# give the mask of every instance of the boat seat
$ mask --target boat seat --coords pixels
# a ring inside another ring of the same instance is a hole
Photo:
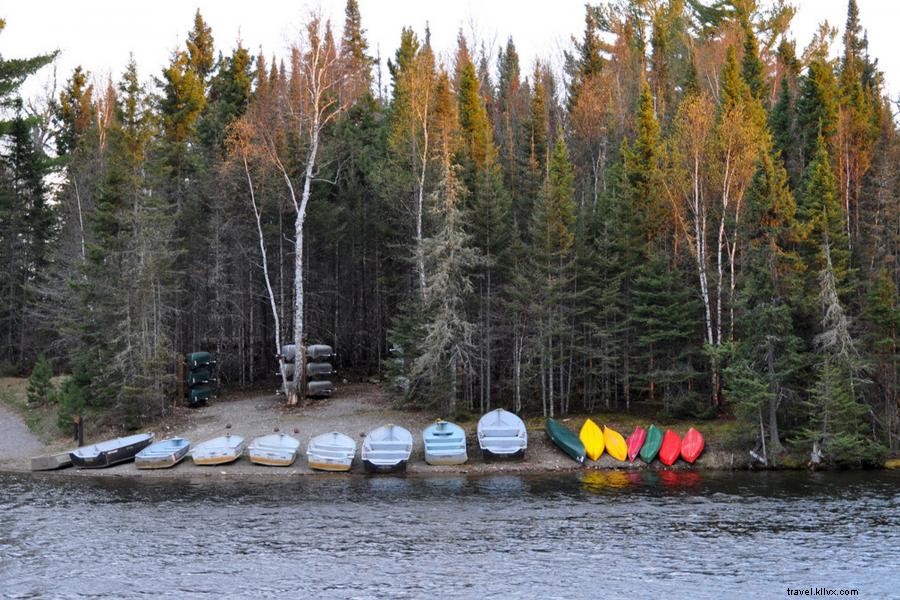
[[[403,450],[405,451],[410,449],[410,443],[401,441],[378,441],[370,444],[369,446],[372,451],[393,450]]]
[[[513,427],[491,427],[482,429],[483,437],[495,438],[496,437],[514,437],[518,436],[520,429]]]

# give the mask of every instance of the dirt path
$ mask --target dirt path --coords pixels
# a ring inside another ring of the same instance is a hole
[[[14,411],[0,404],[0,466],[17,469],[28,469],[28,458],[41,453],[45,446],[31,433],[23,419]]]

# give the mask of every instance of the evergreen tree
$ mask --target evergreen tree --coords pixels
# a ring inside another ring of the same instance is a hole
[[[670,268],[663,257],[655,253],[636,267],[633,285],[630,291],[632,306],[631,323],[634,333],[635,361],[638,365],[636,381],[641,388],[646,391],[648,400],[652,403],[662,396],[664,410],[671,411],[673,399],[686,395],[689,383],[697,376],[692,365],[694,356],[697,352],[697,325],[700,313],[699,304],[678,271]]]
[[[835,136],[837,124],[837,96],[836,83],[831,65],[823,60],[817,59],[810,63],[806,76],[801,77],[796,107],[798,140],[800,151],[800,170],[805,171],[809,163],[813,161],[817,150],[817,139],[821,134],[828,143]]]
[[[787,174],[782,164],[769,151],[762,155],[759,167],[748,191],[748,245],[744,262],[745,280],[738,299],[740,313],[738,339],[731,365],[725,371],[726,394],[748,430],[757,429],[765,460],[774,462],[782,449],[779,411],[786,412],[786,403],[803,393],[802,373],[807,359],[803,354],[803,343],[797,332],[794,318],[797,308],[792,304],[801,292],[800,277],[802,266],[794,250],[797,242],[796,204],[789,188]]]
[[[772,138],[774,149],[781,158],[790,177],[791,189],[796,189],[800,180],[799,164],[800,156],[796,138],[797,133],[796,124],[797,117],[794,109],[792,96],[787,76],[782,76],[779,86],[776,102],[769,115],[769,127],[772,133]]]
[[[536,292],[536,299],[541,372],[542,405],[544,416],[555,415],[555,404],[559,398],[559,409],[562,414],[567,414],[571,390],[570,382],[567,377],[567,366],[573,353],[572,302],[573,255],[575,216],[574,189],[573,185],[574,175],[566,144],[560,134],[548,165],[547,177],[533,214],[532,237],[534,248],[534,271],[541,277],[541,285]]]
[[[751,96],[764,104],[768,100],[769,89],[765,66],[760,57],[758,44],[749,15],[741,19],[741,23],[744,35],[743,54],[741,65],[741,76],[748,86]]]
[[[797,212],[802,234],[800,249],[808,274],[808,289],[813,296],[819,288],[818,275],[825,266],[825,248],[827,244],[830,248],[830,258],[839,292],[842,296],[847,293],[848,277],[850,267],[848,242],[844,227],[843,211],[838,195],[836,182],[825,141],[822,135],[818,135],[815,152],[805,174],[803,191]]]
[[[186,46],[189,65],[191,70],[198,75],[201,81],[206,81],[213,69],[215,56],[214,40],[211,29],[197,8],[194,19],[194,26],[188,35]]]
[[[452,164],[455,112],[451,98],[448,77],[442,73],[437,86],[435,119],[438,130],[441,177],[434,195],[433,207],[438,214],[439,224],[436,234],[424,241],[424,253],[426,261],[427,284],[425,289],[423,337],[419,346],[419,353],[412,362],[413,389],[442,399],[441,406],[445,415],[451,416],[456,413],[462,373],[471,368],[473,345],[472,339],[473,325],[468,319],[465,308],[473,292],[470,274],[481,262],[480,252],[470,246],[470,237],[464,230],[461,203],[465,190],[455,173],[456,167]]]
[[[585,30],[581,44],[576,44],[577,58],[573,59],[572,75],[569,90],[568,104],[570,109],[576,105],[581,86],[587,78],[600,73],[604,65],[604,60],[601,52],[603,48],[602,43],[599,37],[595,11],[591,6],[585,4]]]
[[[354,88],[357,93],[361,91],[369,92],[372,82],[372,75],[371,70],[374,60],[368,54],[368,44],[365,38],[365,31],[362,26],[361,17],[357,0],[347,0],[345,11],[345,20],[341,43],[341,60],[348,72],[353,83],[350,87]]]
[[[74,71],[66,86],[60,94],[59,103],[55,111],[55,117],[58,122],[59,131],[56,140],[57,152],[59,156],[64,156],[76,149],[79,140],[91,126],[95,115],[92,101],[93,91],[93,85],[88,84],[89,73],[84,72],[79,65]]]
[[[47,403],[49,399],[53,389],[51,382],[53,371],[51,363],[42,355],[40,355],[32,370],[29,380],[27,391],[27,397],[29,405],[43,405]]]
[[[871,437],[871,424],[868,417],[869,410],[860,397],[863,362],[852,334],[850,321],[839,298],[837,277],[831,260],[830,243],[826,237],[823,246],[824,263],[819,278],[820,287],[821,331],[814,340],[822,356],[809,402],[809,427],[801,431],[801,439],[811,443],[814,457],[819,451],[827,462],[841,464],[875,462],[884,455],[884,447]]]

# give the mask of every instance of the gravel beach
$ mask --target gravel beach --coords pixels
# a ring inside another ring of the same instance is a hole
[[[226,425],[231,424],[230,433],[244,436],[247,441],[275,430],[297,437],[301,443],[301,454],[291,467],[271,467],[255,465],[244,456],[234,463],[218,466],[197,466],[188,458],[172,469],[138,470],[132,462],[103,469],[83,470],[73,469],[45,472],[47,476],[181,478],[217,478],[239,476],[289,477],[303,475],[333,477],[342,475],[312,471],[306,464],[305,449],[310,437],[331,431],[339,431],[354,437],[360,445],[366,432],[387,422],[402,425],[414,434],[414,447],[406,472],[412,475],[450,473],[537,472],[577,470],[582,468],[609,469],[639,469],[648,467],[639,461],[633,465],[618,462],[605,454],[598,462],[588,461],[581,467],[551,444],[542,428],[529,431],[528,449],[524,460],[515,462],[501,461],[484,462],[476,438],[477,419],[460,424],[467,432],[469,462],[458,466],[432,466],[425,463],[421,431],[435,419],[431,412],[397,410],[377,385],[361,383],[339,386],[334,398],[307,403],[300,407],[285,407],[283,398],[276,395],[257,395],[226,398],[197,409],[178,409],[176,416],[155,428],[149,428],[160,439],[177,436],[183,437],[195,444],[227,433]],[[61,441],[45,446],[30,433],[20,417],[10,410],[0,407],[0,469],[15,471],[29,470],[29,456],[69,449],[71,445]],[[715,468],[714,461],[705,455],[698,461],[697,468]],[[577,432],[581,419],[561,419],[570,428]],[[357,457],[351,473],[364,473]],[[86,433],[85,444],[102,441]]]

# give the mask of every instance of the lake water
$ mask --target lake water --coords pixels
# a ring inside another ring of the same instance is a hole
[[[410,477],[307,476],[289,480],[141,480],[0,474],[0,597],[223,598],[591,598],[685,598],[786,598],[790,589],[858,590],[860,598],[900,598],[900,472],[828,473],[596,472],[571,474]]]

